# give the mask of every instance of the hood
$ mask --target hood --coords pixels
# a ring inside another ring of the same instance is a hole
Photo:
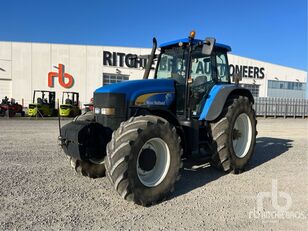
[[[174,80],[170,79],[148,79],[146,80],[134,80],[126,81],[108,85],[99,88],[95,91],[96,95],[98,93],[112,93],[125,94],[127,99],[131,101],[135,99],[139,96],[145,94],[153,93],[174,92],[175,90],[174,84]]]

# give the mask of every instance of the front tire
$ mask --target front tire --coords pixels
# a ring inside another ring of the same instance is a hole
[[[71,157],[70,160],[70,164],[73,169],[80,175],[95,179],[96,178],[104,177],[105,175],[106,168],[105,167],[105,155],[103,158],[97,159],[81,160],[77,160]],[[94,121],[94,114],[87,114],[89,115],[84,115],[78,116],[74,118],[74,121]]]
[[[105,168],[104,161],[100,162],[95,162],[95,163],[88,161],[77,160],[71,157],[70,160],[71,167],[79,174],[87,177],[94,178],[92,179],[103,177],[105,176]]]
[[[176,131],[176,128],[163,118],[150,115],[144,116],[132,117],[127,121],[121,124],[121,126],[113,133],[111,141],[107,144],[107,154],[105,159],[106,169],[106,174],[116,190],[124,199],[131,200],[140,205],[147,206],[154,204],[165,199],[170,192],[173,191],[175,182],[179,179],[179,171],[182,165],[181,158],[183,151],[180,144],[181,140]]]
[[[218,119],[209,124],[210,150],[212,154],[211,159],[211,165],[226,172],[241,173],[245,168],[254,153],[257,132],[256,129],[256,119],[255,112],[252,107],[252,104],[247,97],[240,96],[236,98],[229,98],[226,103],[222,113]]]

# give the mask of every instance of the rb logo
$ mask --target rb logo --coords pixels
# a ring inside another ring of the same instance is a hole
[[[283,191],[278,191],[278,184],[277,179],[272,179],[272,192],[259,192],[257,196],[257,211],[264,211],[263,202],[264,198],[271,198],[272,205],[274,209],[279,212],[284,212],[288,210],[292,205],[292,200],[291,196],[287,193]],[[279,205],[278,202],[279,197],[282,198],[284,198],[286,203],[283,205]]]
[[[58,64],[58,67],[55,67],[59,70],[57,74],[57,72],[49,72],[48,75],[48,86],[50,87],[54,87],[54,78],[57,77],[58,77],[58,81],[61,86],[65,88],[71,88],[73,85],[74,81],[73,76],[67,73],[65,73],[65,68],[63,64]],[[65,79],[67,79],[67,83],[65,83]]]

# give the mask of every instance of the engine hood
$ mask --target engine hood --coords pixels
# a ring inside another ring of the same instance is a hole
[[[145,80],[136,80],[126,81],[118,83],[107,85],[104,86],[99,88],[95,91],[96,95],[98,93],[110,93],[125,94],[128,101],[134,101],[138,96],[148,94],[154,93],[158,93],[175,92],[174,81],[175,80],[169,79],[149,79]]]

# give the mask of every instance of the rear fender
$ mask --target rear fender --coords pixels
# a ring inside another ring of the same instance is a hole
[[[251,102],[254,103],[254,99],[250,91],[249,90],[238,85],[232,84],[222,84],[220,85],[216,85],[212,88],[204,105],[201,113],[199,119],[200,120],[212,121],[218,118],[220,114],[221,114],[224,107],[225,103],[230,96],[236,96],[240,95],[248,97]]]

